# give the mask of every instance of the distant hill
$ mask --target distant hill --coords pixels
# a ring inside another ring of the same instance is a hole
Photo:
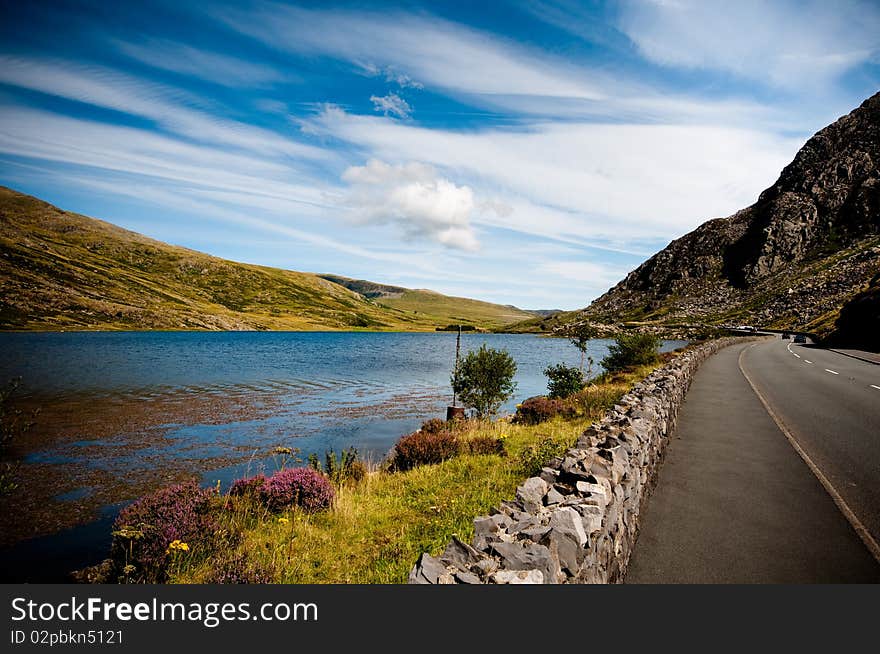
[[[556,331],[572,323],[585,321],[601,325],[626,324],[658,328],[687,325],[745,324],[807,331],[841,342],[866,346],[853,319],[869,320],[865,312],[878,311],[877,284],[859,298],[859,310],[840,312],[865,288],[880,268],[880,94],[876,94],[848,115],[818,132],[807,142],[773,185],[762,193],[756,203],[728,217],[711,220],[671,243],[585,309],[532,320],[509,328],[513,331]],[[834,325],[840,315],[844,327]]]
[[[355,289],[349,289],[336,278],[230,261],[157,241],[106,222],[62,210],[36,198],[0,186],[0,330],[123,329],[294,330],[338,330],[353,329],[432,330],[455,321],[481,328],[495,328],[533,315],[506,306],[365,282]]]
[[[525,311],[509,305],[499,305],[471,299],[444,295],[427,289],[414,289],[378,284],[368,281],[351,279],[333,275],[319,275],[324,279],[334,282],[375,301],[380,306],[395,310],[408,312],[436,322],[440,325],[462,324],[478,326],[504,325],[535,317],[535,312]]]

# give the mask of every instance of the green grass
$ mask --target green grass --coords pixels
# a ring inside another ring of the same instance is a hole
[[[203,583],[223,561],[243,553],[252,565],[267,571],[274,581],[282,583],[403,583],[421,552],[439,553],[454,535],[468,542],[472,537],[472,520],[503,500],[513,498],[516,487],[528,476],[521,453],[549,438],[558,452],[570,447],[589,424],[604,414],[635,381],[644,377],[652,368],[646,367],[614,377],[585,391],[576,417],[565,419],[559,417],[535,426],[515,425],[506,420],[472,423],[459,438],[504,437],[505,455],[460,455],[439,464],[419,466],[405,472],[372,471],[359,484],[339,487],[334,507],[326,513],[308,514],[296,510],[273,516],[252,502],[242,501],[224,517],[228,529],[242,533],[236,551],[194,552],[171,581],[178,583]]]
[[[36,198],[0,186],[0,283],[5,289],[0,304],[0,330],[119,329],[382,330],[429,331],[450,323],[449,315],[455,313],[463,322],[489,328],[530,315],[503,306],[418,291],[400,306],[382,306],[353,291],[313,274],[233,262],[154,240],[102,221],[61,210]]]

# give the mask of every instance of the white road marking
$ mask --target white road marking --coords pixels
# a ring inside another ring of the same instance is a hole
[[[839,373],[833,370],[827,369],[825,369],[825,371],[835,375],[838,375]]]
[[[880,562],[880,546],[864,525],[858,518],[840,494],[800,445],[794,435],[774,411],[744,368],[743,361],[746,351],[752,348],[757,344],[742,349],[738,358],[738,367],[767,412],[785,436],[788,441],[815,475],[872,554],[876,561]]]
[[[797,353],[792,353],[794,356],[800,359],[801,358],[800,355],[796,354]]]
[[[812,362],[808,360],[804,359],[805,363],[810,364],[812,364]]]
[[[880,390],[880,386],[875,385],[871,384],[870,386],[875,389]]]

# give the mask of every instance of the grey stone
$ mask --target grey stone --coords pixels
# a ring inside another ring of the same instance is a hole
[[[479,571],[483,577],[487,577],[499,569],[498,561],[493,558],[486,558],[479,561],[474,565],[474,569]]]
[[[501,558],[502,566],[510,570],[541,570],[545,583],[554,583],[558,578],[560,573],[558,561],[554,561],[549,549],[545,546],[525,541],[518,543],[496,543],[491,547]]]
[[[462,572],[460,571],[455,573],[455,577],[458,582],[464,584],[481,584],[482,582],[480,578],[475,574],[468,572]]]
[[[522,532],[526,530],[541,526],[541,521],[537,516],[529,515],[527,519],[518,522],[514,524],[508,529],[508,533],[514,534]]]
[[[478,560],[483,557],[477,550],[453,536],[452,540],[447,546],[443,553],[439,558],[440,562],[448,566],[452,565],[463,570],[467,570]]]
[[[555,483],[558,479],[559,475],[559,471],[555,469],[547,467],[543,467],[539,476],[549,484]]]
[[[548,490],[548,483],[539,477],[533,477],[528,479],[520,486],[516,489],[516,497],[523,505],[526,510],[532,513],[536,513],[543,503],[543,498]]]
[[[557,488],[551,488],[545,497],[545,502],[547,506],[558,504],[565,500],[565,496],[564,496],[555,489]]]
[[[543,540],[543,544],[547,545],[551,552],[555,554],[561,568],[567,575],[572,577],[577,574],[585,554],[585,550],[577,545],[570,536],[555,529],[552,529]]]
[[[549,526],[541,526],[524,530],[518,533],[520,537],[536,542],[540,542],[543,538],[551,529]]]
[[[474,532],[476,536],[488,535],[495,534],[513,523],[511,518],[505,514],[495,514],[493,515],[480,517],[474,520]]]
[[[419,559],[416,565],[411,572],[409,578],[409,583],[422,584],[437,584],[440,577],[447,574],[446,567],[437,559],[424,552]]]
[[[534,569],[530,570],[515,571],[511,570],[503,570],[495,573],[491,576],[491,580],[497,584],[541,584],[545,583],[543,573],[539,570]]]
[[[553,530],[569,536],[576,542],[578,546],[583,547],[588,541],[587,535],[584,529],[581,516],[574,508],[568,507],[560,507],[553,510],[551,515],[549,524]]]

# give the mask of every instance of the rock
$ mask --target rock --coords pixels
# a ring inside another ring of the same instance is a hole
[[[454,566],[462,570],[469,570],[471,566],[483,557],[477,550],[453,536],[452,540],[439,558],[439,561],[446,566]]]
[[[437,559],[424,552],[409,575],[409,583],[416,584],[437,584],[441,576],[448,574],[446,567]]]
[[[482,582],[480,578],[475,574],[468,572],[462,572],[460,571],[455,573],[455,578],[459,583],[464,584],[481,584]]]
[[[544,499],[546,505],[549,506],[563,502],[566,498],[554,488],[550,488],[550,489]]]
[[[543,538],[551,529],[549,526],[542,526],[523,530],[519,534],[520,537],[536,542],[540,542]]]
[[[561,532],[552,528],[542,542],[550,549],[551,554],[555,554],[561,569],[566,572],[568,576],[574,577],[578,572],[581,562],[584,558],[585,550],[581,547],[566,533]]]
[[[588,542],[588,538],[584,528],[581,516],[574,508],[568,507],[560,507],[553,510],[551,514],[549,525],[555,531],[568,536],[581,548]]]
[[[547,467],[543,467],[539,476],[547,483],[551,484],[555,483],[558,479],[559,475],[559,471],[555,469]]]
[[[493,515],[480,517],[474,520],[474,532],[476,536],[495,534],[504,529],[512,523],[511,518],[505,514],[497,514]]]
[[[534,570],[524,570],[520,571],[504,570],[494,573],[491,577],[491,581],[497,584],[544,584],[544,577],[542,571],[533,569]]]
[[[487,577],[498,570],[498,561],[493,558],[483,558],[474,565],[474,569],[478,570],[483,577]]]
[[[558,561],[554,561],[549,549],[545,546],[525,541],[517,543],[497,543],[492,546],[493,551],[501,558],[502,567],[511,570],[538,570],[542,572],[545,583],[555,583],[560,573]]]
[[[523,505],[528,512],[532,513],[536,513],[543,504],[543,498],[548,490],[548,483],[539,477],[533,477],[528,479],[520,486],[516,489],[516,497]]]

